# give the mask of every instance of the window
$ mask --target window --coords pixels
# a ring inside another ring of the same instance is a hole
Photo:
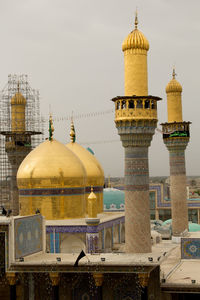
[[[135,101],[131,100],[129,102],[129,108],[132,109],[134,108],[134,102]]]
[[[122,107],[120,108],[125,109],[126,107],[126,101],[124,99],[122,102]]]
[[[142,100],[137,100],[137,108],[143,108],[143,104]]]
[[[155,107],[153,99],[151,102],[151,108],[154,109]]]
[[[149,100],[145,100],[145,109],[149,109],[150,107],[150,101]]]

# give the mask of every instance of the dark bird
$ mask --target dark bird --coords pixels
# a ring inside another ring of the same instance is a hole
[[[86,256],[86,255],[83,250],[82,250],[77,258],[75,263],[74,266],[74,267],[78,267],[78,264],[79,260],[85,256]]]
[[[2,215],[6,216],[7,214],[7,212],[3,206],[2,208]]]

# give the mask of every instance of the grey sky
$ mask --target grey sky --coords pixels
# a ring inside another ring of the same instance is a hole
[[[133,28],[135,7],[138,6],[139,22],[139,28],[149,40],[150,48],[148,57],[149,85],[149,94],[162,97],[163,101],[158,104],[158,113],[159,123],[167,121],[165,86],[171,78],[172,66],[176,65],[177,80],[183,85],[183,115],[185,121],[192,120],[191,133],[191,140],[186,152],[188,175],[199,175],[200,162],[199,157],[199,136],[198,127],[200,107],[199,94],[200,81],[199,77],[200,63],[200,21],[199,16],[200,4],[198,0],[189,1],[185,0],[103,0],[99,1],[89,0],[0,0],[0,30],[1,52],[0,85],[3,89],[9,73],[27,73],[32,87],[40,90],[41,98],[41,112],[46,116],[49,112],[49,103],[54,117],[69,116],[73,110],[75,114],[113,109],[114,105],[110,100],[114,96],[124,94],[123,54],[121,50],[121,45],[123,40]],[[119,139],[114,123],[114,117],[112,113],[104,116],[94,118],[75,120],[76,129],[78,142],[92,141],[113,140]],[[124,171],[123,160],[123,149],[120,142],[90,145],[104,168],[106,176],[122,176]],[[156,133],[149,152],[150,170],[150,175],[169,175],[168,152],[163,144],[161,134]],[[55,138],[62,142],[69,142],[70,122],[55,122]]]

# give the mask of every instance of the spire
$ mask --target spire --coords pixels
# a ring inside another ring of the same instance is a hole
[[[175,66],[173,69],[172,77],[174,80],[177,74],[175,72]]]
[[[52,141],[53,139],[53,134],[54,130],[52,116],[50,113],[49,122],[49,141]]]
[[[94,192],[93,191],[93,187],[91,184],[91,191],[89,197],[88,195],[88,199],[96,200],[97,198]]]
[[[97,198],[94,192],[93,191],[93,186],[91,186],[91,192],[88,197],[88,217],[91,218],[97,218]]]
[[[138,16],[137,9],[136,7],[135,18],[135,29],[137,29],[138,21]]]
[[[73,119],[71,119],[71,128],[70,135],[71,139],[70,137],[71,141],[71,143],[75,143],[76,139],[75,130],[74,126]]]

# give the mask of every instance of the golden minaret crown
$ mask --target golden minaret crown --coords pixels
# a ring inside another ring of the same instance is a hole
[[[173,68],[172,76],[172,80],[167,84],[166,89],[166,93],[172,93],[176,92],[180,93],[182,92],[182,88],[181,84],[176,80],[177,73],[176,75],[175,68]]]
[[[122,50],[125,51],[129,49],[139,49],[148,51],[149,49],[149,43],[147,39],[142,32],[138,30],[138,15],[136,10],[134,25],[135,23],[135,27],[133,31],[127,36],[122,45]]]
[[[182,116],[182,98],[181,100],[182,87],[180,83],[176,80],[176,75],[175,68],[173,68],[172,77],[171,81],[167,84],[166,88],[167,98],[168,118],[168,123],[178,122],[182,122],[183,121]]]

